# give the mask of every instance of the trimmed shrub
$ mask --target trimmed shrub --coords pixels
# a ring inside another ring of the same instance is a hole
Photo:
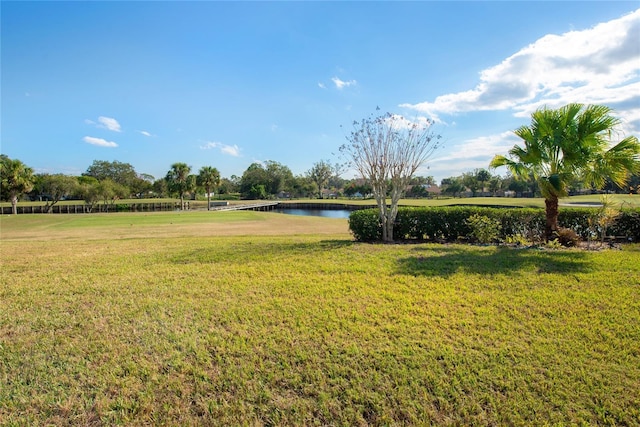
[[[590,221],[597,212],[592,208],[565,208],[559,210],[558,221],[560,227],[573,230],[582,240],[590,240],[592,232],[590,225]]]
[[[500,232],[497,239],[504,241],[510,236],[521,236],[530,242],[535,243],[543,240],[546,219],[544,209],[528,208],[494,208],[471,206],[449,206],[445,207],[400,207],[394,228],[394,237],[399,240],[410,240],[444,242],[449,242],[467,239],[474,237],[473,229],[467,220],[474,215],[482,216],[500,224]],[[351,212],[349,220],[349,228],[357,241],[377,241],[381,239],[381,226],[376,208]],[[562,208],[559,213],[559,226],[573,231],[580,239],[587,240],[593,232],[590,226],[590,221],[595,213],[592,208]],[[640,241],[640,208],[622,210],[614,223],[608,227],[609,234],[627,238],[631,241]]]
[[[408,210],[403,209],[399,213],[398,222],[413,223],[414,236],[408,236],[412,238],[435,241],[454,241],[467,239],[473,236],[473,230],[471,225],[467,220],[474,215],[486,217],[488,220],[497,222],[502,232],[498,234],[498,239],[503,239],[507,236],[519,234],[525,236],[532,241],[537,240],[536,236],[541,234],[544,229],[544,211],[539,209],[501,208],[493,208],[470,206],[453,206],[449,207],[415,208]],[[406,214],[414,216],[409,220],[401,217]]]
[[[544,233],[546,221],[545,213],[543,209],[529,208],[503,208],[498,210],[501,218],[502,231],[502,235],[505,239],[510,236],[520,236],[530,243],[536,243],[544,241]]]
[[[592,208],[566,208],[559,211],[559,224],[576,232],[582,240],[589,240],[601,235],[602,231],[602,225],[598,223],[597,218],[598,212]],[[627,238],[630,242],[640,242],[640,208],[628,208],[621,210],[613,223],[607,227],[608,233],[610,235]]]
[[[609,228],[609,235],[618,236],[624,237],[633,242],[640,242],[640,208],[634,209],[625,209],[621,210],[620,214]]]
[[[350,213],[349,220],[349,228],[356,240],[366,242],[379,241],[382,237],[382,226],[377,209],[365,209],[363,210],[357,210]]]
[[[500,221],[496,219],[493,219],[483,215],[474,214],[466,220],[471,229],[471,234],[479,243],[491,243],[497,240],[500,235],[501,227]]]

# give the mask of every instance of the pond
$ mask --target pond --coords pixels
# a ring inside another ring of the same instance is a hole
[[[307,216],[314,216],[332,218],[348,218],[351,212],[350,210],[330,209],[276,209],[272,212],[274,212],[292,215]]]

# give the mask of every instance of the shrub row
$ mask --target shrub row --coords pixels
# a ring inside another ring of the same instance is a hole
[[[520,236],[531,242],[541,241],[544,235],[545,223],[545,210],[536,208],[495,208],[464,206],[453,206],[449,207],[400,207],[394,228],[394,237],[400,240],[455,241],[461,239],[468,239],[474,234],[468,220],[472,215],[484,216],[500,223],[500,234],[498,238],[503,241],[512,236]],[[566,208],[559,211],[559,226],[573,230],[579,237],[586,240],[600,234],[601,229],[593,220],[598,210],[587,208]],[[376,208],[351,212],[349,219],[349,228],[357,241],[377,241],[381,239],[381,225]],[[640,241],[640,209],[624,209],[620,214],[613,225],[607,229],[607,235],[623,236],[632,241]]]

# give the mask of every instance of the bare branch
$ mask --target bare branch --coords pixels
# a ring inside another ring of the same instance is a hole
[[[350,165],[364,178],[370,181],[380,212],[380,216],[383,226],[383,241],[393,241],[393,225],[397,212],[397,205],[414,173],[426,162],[439,146],[440,136],[433,133],[431,127],[433,123],[427,119],[412,121],[395,114],[388,113],[381,116],[367,118],[353,123],[353,130],[347,138],[348,142],[341,147],[340,151],[351,159]],[[391,205],[387,207],[386,198],[391,195]]]

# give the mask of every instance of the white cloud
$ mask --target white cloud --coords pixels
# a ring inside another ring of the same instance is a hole
[[[117,132],[121,132],[121,127],[119,123],[116,119],[103,116],[99,116],[97,122],[85,118],[85,124],[96,125],[96,127],[105,129]]]
[[[388,124],[392,125],[398,129],[409,129],[414,127],[423,130],[429,129],[434,125],[434,121],[426,117],[422,116],[417,116],[413,118],[408,118],[401,115],[396,114],[392,114],[390,118],[386,120]]]
[[[418,174],[429,175],[433,175],[440,179],[444,177],[458,176],[465,172],[475,169],[487,169],[492,158],[497,154],[505,154],[516,144],[522,142],[511,130],[497,134],[478,137],[468,139],[461,143],[450,147],[446,145],[446,150],[439,150],[435,152],[434,157],[427,162],[428,170],[424,171],[418,171]],[[500,169],[491,173],[504,174],[504,170]]]
[[[150,133],[146,131],[137,131],[141,134],[145,136],[150,137],[152,136],[151,133]]]
[[[102,116],[101,115],[98,119],[99,124],[100,123],[99,127],[100,127],[113,131],[117,132],[121,132],[121,127],[117,120],[116,119]]]
[[[211,149],[219,149],[221,153],[229,155],[235,157],[240,157],[240,148],[236,145],[228,145],[218,142],[206,142],[206,144],[199,147],[204,150]]]
[[[92,137],[88,136],[84,136],[83,141],[89,144],[104,147],[118,147],[118,144],[114,142],[105,140],[106,139]]]
[[[615,20],[599,24],[587,30],[567,32],[561,35],[546,35],[498,64],[481,72],[479,82],[475,88],[460,92],[441,95],[434,100],[415,104],[404,104],[400,106],[417,110],[438,120],[438,114],[453,114],[464,112],[495,110],[512,110],[517,117],[527,117],[537,108],[544,105],[554,108],[572,102],[605,104],[615,108],[623,120],[637,120],[637,115],[623,111],[625,105],[632,104],[637,108],[640,91],[640,50],[637,45],[640,38],[640,9],[634,12]]]
[[[240,150],[238,146],[236,145],[231,146],[227,145],[221,145],[220,148],[221,152],[235,157],[239,157],[240,155]]]
[[[333,77],[331,80],[335,85],[338,90],[341,90],[346,87],[353,86],[357,84],[357,81],[355,80],[344,81],[340,79],[337,77]]]
[[[319,82],[318,83],[318,87],[320,87],[322,89],[326,89],[326,87],[323,83]]]
[[[512,131],[508,131],[498,134],[478,137],[466,140],[461,144],[455,145],[447,150],[447,154],[433,159],[432,162],[443,161],[451,162],[452,161],[464,161],[473,160],[483,161],[485,165],[481,167],[486,168],[490,160],[497,154],[505,153],[516,144],[521,141]]]

